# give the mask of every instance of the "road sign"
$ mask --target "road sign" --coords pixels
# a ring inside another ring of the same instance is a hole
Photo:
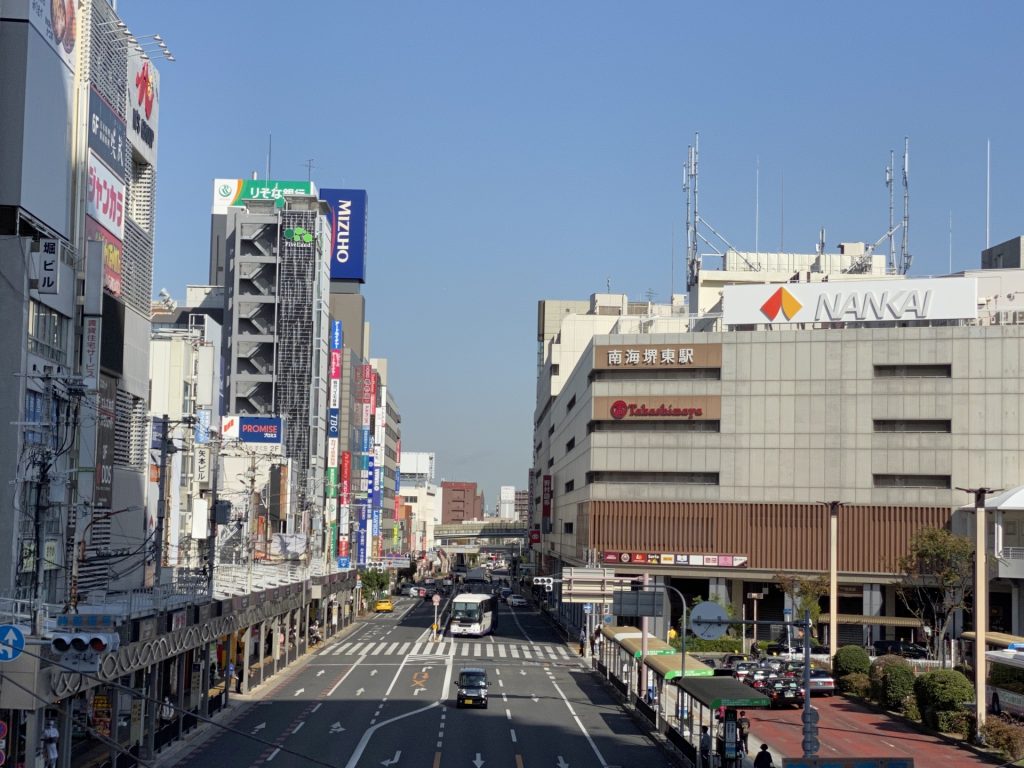
[[[714,622],[725,622],[728,618],[726,612],[718,603],[711,601],[705,601],[694,606],[690,613],[690,628],[697,637],[710,640],[719,638],[726,632],[727,624]]]
[[[13,625],[0,625],[0,662],[5,662],[14,660],[21,654],[25,646],[25,640],[24,633],[17,627]]]
[[[441,599],[440,595],[435,593],[432,598],[432,602],[434,606],[438,606],[440,604],[441,600]]]
[[[793,614],[793,609],[788,607],[783,609],[784,616],[792,616]]]
[[[583,610],[584,614],[589,615],[593,613],[593,603],[584,603]]]

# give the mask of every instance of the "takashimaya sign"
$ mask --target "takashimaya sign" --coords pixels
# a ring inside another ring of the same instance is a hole
[[[722,363],[722,349],[720,344],[648,344],[609,345],[598,345],[594,347],[594,369],[605,370],[640,368],[648,369],[703,368],[720,368]]]
[[[867,323],[882,322],[971,319],[977,318],[977,287],[975,278],[934,278],[899,280],[853,280],[819,283],[800,283],[728,286],[723,289],[723,324],[728,325],[748,325],[845,322]]]
[[[593,408],[592,419],[600,421],[671,421],[694,420],[719,420],[721,413],[721,397],[715,396],[674,397],[638,396],[619,397],[615,396],[601,396],[593,398]]]

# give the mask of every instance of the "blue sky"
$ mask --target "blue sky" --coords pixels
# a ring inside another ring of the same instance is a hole
[[[673,241],[678,291],[684,248],[681,172],[687,146],[700,131],[702,215],[741,249],[754,250],[755,166],[760,163],[760,248],[812,252],[822,226],[829,251],[840,241],[874,241],[886,231],[889,209],[883,167],[910,136],[912,274],[936,274],[948,271],[951,215],[953,270],[977,266],[985,240],[985,141],[992,147],[990,240],[993,244],[1024,233],[1016,181],[1024,176],[1019,32],[1024,26],[1024,4],[1012,2],[792,3],[403,1],[290,3],[230,0],[153,3],[122,0],[118,11],[137,35],[161,33],[178,61],[162,64],[155,285],[182,299],[186,283],[206,283],[212,179],[264,172],[269,132],[273,134],[272,177],[304,180],[309,158],[319,186],[366,188],[370,196],[367,301],[374,356],[388,357],[391,383],[403,415],[403,449],[436,451],[442,477],[480,482],[492,506],[501,483],[525,487],[531,452],[536,364],[536,300],[584,297],[607,286],[638,300],[649,290],[664,302],[671,291]]]

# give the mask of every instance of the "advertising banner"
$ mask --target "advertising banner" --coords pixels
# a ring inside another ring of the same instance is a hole
[[[341,453],[340,480],[340,498],[343,505],[351,503],[351,463],[352,455],[348,450]]]
[[[335,466],[328,466],[325,471],[325,496],[329,499],[336,499],[338,495],[338,468]]]
[[[95,389],[98,385],[98,381],[100,361],[100,346],[102,318],[97,316],[86,316],[83,321],[84,326],[83,333],[82,366],[83,383],[87,389]]]
[[[24,0],[21,4],[25,7],[20,11],[12,7],[5,7],[3,15],[21,19],[27,10],[27,17],[32,27],[38,32],[69,70],[73,73],[76,68],[76,49],[78,41],[78,31],[84,27],[78,16],[79,8],[77,0]],[[20,3],[6,3],[7,6],[16,6]]]
[[[341,350],[343,345],[343,326],[341,321],[337,320],[332,320],[330,326],[330,350]]]
[[[342,359],[341,350],[332,349],[330,352],[329,379],[333,381],[341,380],[341,365]]]
[[[820,283],[799,283],[726,286],[723,290],[723,323],[727,325],[750,325],[853,322],[858,323],[970,319],[978,317],[977,282],[975,278],[931,278],[898,280],[855,280]]]
[[[369,559],[368,541],[369,537],[368,515],[366,501],[362,500],[361,502],[357,502],[358,518],[358,528],[357,532],[358,542],[358,557],[357,561],[358,565],[365,566]]]
[[[328,438],[327,443],[327,464],[328,468],[333,468],[337,469],[339,465],[339,448],[340,446],[338,438]]]
[[[102,374],[99,381],[98,417],[93,498],[93,509],[111,509],[112,500],[116,399],[116,383],[114,379]]]
[[[719,420],[721,416],[721,397],[717,395],[687,397],[635,396],[622,397],[610,396],[601,396],[593,398],[593,411],[592,416],[593,420],[630,421],[694,421]]]
[[[340,432],[340,412],[338,408],[328,408],[327,432],[328,438],[338,439]],[[328,462],[332,464],[336,464],[336,462]]]
[[[349,505],[343,505],[339,507],[338,516],[338,520],[339,532],[347,536],[350,531],[350,517],[351,511]]]
[[[315,185],[309,181],[260,180],[247,179],[215,179],[212,214],[225,214],[229,207],[242,205],[248,200],[274,200],[277,207],[283,207],[285,195],[316,195]]]
[[[130,141],[142,158],[151,165],[156,165],[160,95],[159,74],[152,62],[140,56],[128,56],[127,108],[128,123],[127,130]]]
[[[96,220],[87,215],[85,222],[86,241],[101,242],[103,257],[103,283],[105,291],[116,298],[121,297],[122,287],[122,260],[123,246],[122,241],[109,232]]]
[[[337,409],[340,407],[340,387],[341,383],[340,378],[336,378],[332,379],[329,379],[329,395],[328,408]]]
[[[331,265],[330,276],[331,280],[344,280],[365,283],[366,265],[366,243],[368,200],[366,190],[342,189],[322,189],[319,198],[327,203],[329,210],[331,241]]]
[[[87,202],[86,213],[111,233],[119,240],[124,240],[124,219],[125,185],[90,149],[88,159]]]
[[[373,495],[375,487],[375,462],[373,456],[367,457],[366,472],[366,486],[368,497],[368,503],[372,504]]]
[[[211,413],[210,409],[198,409],[194,433],[194,440],[196,444],[201,445],[208,444],[210,437],[210,431]]]
[[[271,443],[276,444],[281,443],[283,430],[281,417],[271,417],[240,416],[232,418],[238,423],[234,427],[236,437],[242,442],[253,443]]]
[[[89,107],[90,112],[88,145],[119,179],[124,180],[125,156],[128,142],[125,122],[120,118],[94,88],[90,88]]]
[[[551,533],[552,501],[552,476],[546,473],[542,478],[542,531],[545,533]]]

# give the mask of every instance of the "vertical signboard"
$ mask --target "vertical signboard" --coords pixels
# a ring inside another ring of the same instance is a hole
[[[89,101],[89,126],[88,145],[105,163],[115,175],[124,180],[125,159],[128,143],[125,123],[94,88],[90,88]]]
[[[123,246],[122,241],[113,235],[96,220],[88,216],[85,220],[85,232],[87,241],[100,243],[102,248],[103,268],[103,286],[105,291],[116,298],[121,296],[122,288],[122,258]]]
[[[339,459],[340,437],[340,397],[342,346],[342,322],[331,319],[329,330],[329,349],[330,355],[328,391],[327,456],[325,478],[325,494],[327,499],[337,499],[339,494]]]
[[[156,164],[160,93],[159,74],[152,61],[140,56],[128,56],[127,111],[128,121],[127,130],[130,140],[143,159],[150,165]]]
[[[112,482],[114,455],[114,434],[116,394],[116,381],[109,376],[101,375],[99,382],[99,393],[93,502],[94,509],[112,509]]]
[[[552,475],[544,474],[542,480],[542,531],[545,533],[551,533],[552,501]]]
[[[330,276],[331,280],[340,280],[365,282],[366,242],[368,201],[366,190],[340,189],[321,189],[319,198],[328,204],[331,241],[331,259]]]
[[[340,491],[340,504],[347,505],[351,503],[351,470],[352,454],[348,451],[341,452]]]
[[[125,184],[121,179],[114,175],[91,149],[88,154],[87,202],[86,213],[120,241],[124,239],[124,222]]]

